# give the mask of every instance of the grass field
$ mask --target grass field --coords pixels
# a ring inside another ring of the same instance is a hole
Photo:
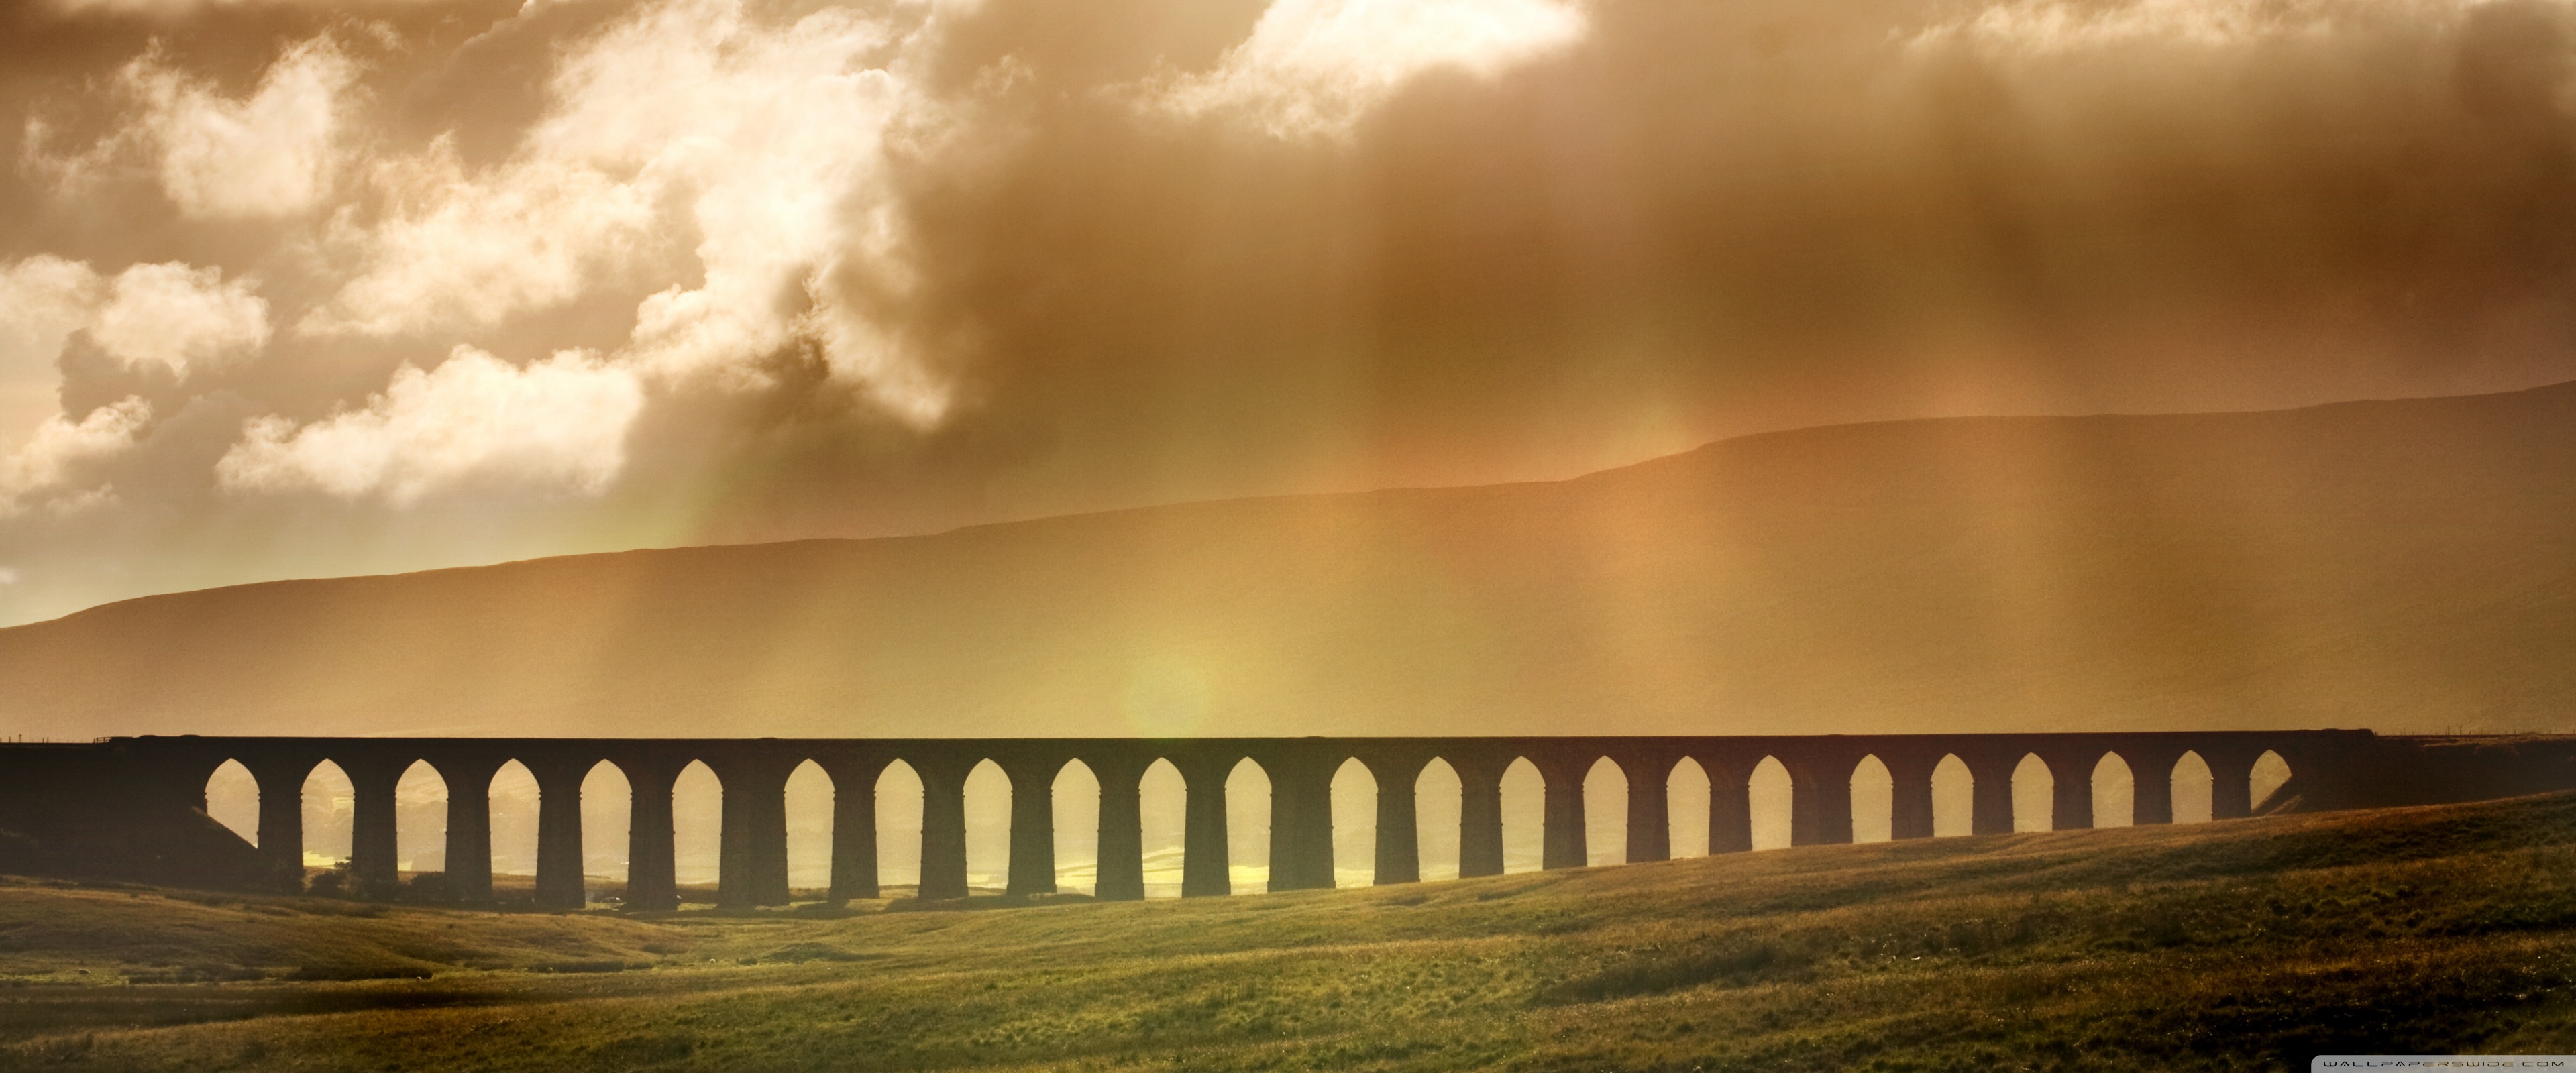
[[[1119,904],[1067,900],[981,911],[888,912],[910,902],[801,907],[752,915],[500,914],[16,881],[0,887],[0,1069],[151,1070],[1275,1070],[2301,1069],[2312,1051],[2576,1052],[2576,795],[2462,806],[1837,847],[1375,889]]]

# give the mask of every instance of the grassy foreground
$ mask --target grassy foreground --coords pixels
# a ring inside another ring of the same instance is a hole
[[[1649,865],[1360,890],[1124,904],[1064,902],[983,912],[786,911],[747,917],[499,914],[17,882],[0,887],[0,1069],[622,1070],[1171,1069],[1539,1070],[2301,1068],[2312,1051],[2576,1052],[2576,795],[2483,804],[2191,825],[1801,849]]]

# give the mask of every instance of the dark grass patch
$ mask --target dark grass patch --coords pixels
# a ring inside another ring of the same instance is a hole
[[[118,987],[35,987],[11,990],[0,1002],[0,1042],[95,1029],[147,1028],[271,1017],[294,1017],[382,1010],[408,1011],[496,1005],[512,1001],[508,996],[463,988],[295,987],[266,984],[215,986],[201,984]],[[0,1052],[0,1068],[9,1068],[5,1052]]]
[[[1542,1003],[1558,1004],[1588,1002],[1665,992],[1711,984],[1741,986],[1759,981],[1792,979],[1805,974],[1816,960],[1815,953],[1798,945],[1766,937],[1711,940],[1635,950],[1609,959],[1607,963],[1542,989],[1533,998]]]
[[[780,947],[758,957],[760,961],[798,964],[815,961],[838,962],[849,962],[865,960],[879,956],[850,951],[837,946],[816,942],[799,942]]]
[[[530,971],[549,974],[583,974],[614,973],[637,967],[621,960],[581,960],[552,962],[531,967]]]
[[[428,979],[433,975],[433,970],[427,966],[406,965],[323,964],[296,967],[286,978],[298,981],[346,981]]]

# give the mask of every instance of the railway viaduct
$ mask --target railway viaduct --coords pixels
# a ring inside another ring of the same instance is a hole
[[[80,746],[125,800],[204,810],[207,778],[226,761],[240,761],[259,785],[258,851],[278,870],[301,870],[300,786],[327,759],[345,772],[354,792],[351,867],[356,882],[390,885],[397,879],[395,784],[414,762],[427,762],[448,785],[447,876],[470,900],[491,897],[489,783],[504,763],[522,762],[540,786],[535,900],[554,909],[585,904],[580,787],[595,765],[614,764],[632,787],[626,902],[641,909],[676,907],[672,784],[691,762],[704,762],[722,783],[719,903],[739,907],[788,901],[785,782],[804,761],[819,764],[835,785],[830,894],[835,900],[878,896],[876,777],[897,760],[913,768],[924,789],[919,896],[930,900],[967,894],[965,779],[984,760],[995,762],[1012,783],[1008,890],[1019,895],[1055,890],[1053,779],[1070,762],[1084,763],[1100,782],[1098,898],[1144,897],[1139,783],[1152,763],[1169,760],[1187,783],[1182,894],[1230,894],[1225,778],[1240,761],[1258,763],[1271,782],[1271,890],[1333,886],[1331,779],[1346,761],[1363,763],[1380,787],[1409,787],[1435,757],[1451,765],[1462,783],[1459,875],[1503,872],[1502,775],[1515,760],[1528,759],[1544,779],[1544,867],[1586,864],[1583,776],[1605,757],[1627,776],[1627,862],[1671,857],[1667,777],[1687,757],[1710,776],[1710,852],[1751,850],[1750,775],[1768,757],[1790,772],[1792,844],[1852,841],[1851,775],[1870,756],[1893,776],[1892,837],[1933,835],[1932,774],[1954,756],[1972,773],[1975,833],[2013,831],[2012,771],[2035,755],[2054,776],[2053,826],[2092,827],[2094,766],[2115,753],[2135,772],[2135,823],[2172,822],[2171,771],[2188,752],[2210,768],[2214,820],[2251,814],[2250,770],[2267,750],[2289,764],[2304,808],[2348,807],[2367,799],[2381,739],[2363,730],[1821,736],[1064,739],[776,739],[123,737]],[[1375,882],[1409,883],[1420,878],[1414,794],[1378,793]]]

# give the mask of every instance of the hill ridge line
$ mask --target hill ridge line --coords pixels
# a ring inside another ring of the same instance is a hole
[[[532,564],[721,550],[774,549],[892,543],[1057,523],[1236,505],[1292,503],[1381,496],[1454,494],[1551,486],[1567,487],[1613,480],[1629,472],[1694,459],[1726,447],[1837,432],[1920,427],[2248,418],[2422,403],[2508,399],[2560,392],[2576,395],[2576,379],[2508,391],[2454,395],[2351,399],[2272,409],[2133,413],[2103,412],[2080,414],[1994,414],[1897,418],[1803,426],[1722,437],[1683,450],[1561,478],[1450,485],[1405,485],[1322,492],[1297,492],[1182,500],[965,524],[932,531],[857,537],[804,537],[772,541],[654,546],[560,554],[396,572],[274,579],[142,595],[94,605],[48,619],[2,627],[0,633],[74,619],[111,608],[198,595],[337,582],[379,581],[528,566]]]

